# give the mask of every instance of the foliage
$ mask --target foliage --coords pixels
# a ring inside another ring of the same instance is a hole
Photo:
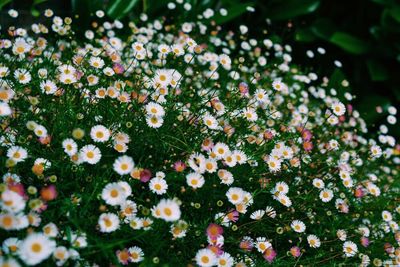
[[[243,6],[230,6],[226,9],[209,7],[213,4],[205,2],[192,6],[201,17],[193,18],[184,3],[169,8],[179,13],[154,20],[143,14],[126,23],[111,19],[98,9],[90,19],[90,27],[55,16],[51,10],[45,10],[41,24],[31,24],[28,31],[15,26],[1,31],[0,84],[0,171],[2,175],[0,206],[0,237],[3,242],[0,264],[49,266],[60,265],[122,265],[133,263],[142,266],[228,266],[359,265],[395,265],[400,263],[399,183],[400,146],[387,128],[396,124],[397,109],[391,105],[383,112],[389,125],[381,124],[378,131],[370,132],[363,118],[352,104],[353,98],[339,63],[329,79],[313,69],[305,69],[292,60],[292,46],[285,44],[280,36],[267,30],[263,38],[253,38],[251,27],[242,24],[233,32],[219,25],[238,16],[252,15],[256,10]],[[109,15],[126,16],[141,3],[119,1],[110,3]],[[357,52],[360,41],[342,31],[332,34],[335,45],[350,41],[340,47]],[[318,1],[305,1],[297,8],[294,1],[288,1],[293,17],[318,11]],[[11,18],[19,18],[16,10],[8,10]],[[82,38],[75,38],[77,30],[82,32]]]

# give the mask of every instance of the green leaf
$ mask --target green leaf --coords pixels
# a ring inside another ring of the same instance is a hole
[[[0,10],[6,5],[11,2],[13,1],[11,0],[0,0]]]
[[[210,5],[212,2],[211,0],[204,0],[200,2],[201,6],[205,7]]]
[[[387,5],[388,3],[388,1],[386,0],[370,0],[373,2],[378,3],[376,4]]]
[[[331,37],[334,33],[336,31],[336,27],[334,23],[331,20],[323,18],[324,19],[317,19],[313,24],[311,28],[311,30],[315,35],[324,40],[329,41]]]
[[[110,4],[107,8],[107,15],[114,19],[118,19],[122,18],[133,9],[138,2],[138,0],[117,0],[115,1],[110,3]]]
[[[331,88],[335,88],[337,89],[342,88],[342,81],[346,79],[346,77],[343,72],[340,68],[335,68],[335,69],[331,76],[329,80],[328,87]]]
[[[398,87],[395,86],[397,85],[395,85],[391,87],[391,90],[394,95],[395,95],[397,103],[398,102],[400,102],[400,91]],[[399,129],[400,131],[400,128]]]
[[[226,23],[226,22],[230,21],[239,16],[247,11],[247,8],[254,5],[253,3],[245,3],[241,4],[238,4],[233,6],[229,8],[227,8],[228,14],[225,16],[220,15],[219,13],[214,16],[213,20],[218,24]]]
[[[376,122],[381,116],[382,118],[382,114],[380,114],[375,111],[375,107],[380,106],[384,108],[390,105],[390,100],[386,97],[379,94],[376,94],[371,92],[367,95],[359,98],[359,100],[358,109],[364,120],[369,124]]]
[[[394,32],[399,32],[400,30],[400,25],[399,21],[393,16],[397,16],[396,12],[392,11],[392,9],[387,8],[382,12],[380,21],[385,31]]]
[[[32,6],[35,6],[42,3],[46,2],[48,0],[34,0],[32,4]]]
[[[306,42],[311,42],[316,40],[316,36],[310,28],[306,28],[302,29],[298,29],[295,34],[295,38],[297,41]]]
[[[34,0],[31,7],[31,13],[33,17],[39,17],[40,15],[40,11],[35,8],[35,6],[36,6],[47,1],[48,0]]]
[[[330,39],[331,43],[335,44],[344,50],[350,53],[357,54],[362,54],[366,53],[369,49],[369,45],[364,41],[347,33],[343,32],[335,32]]]
[[[167,10],[167,4],[171,1],[169,0],[155,0],[157,1],[151,0],[142,0],[142,11],[149,15],[149,17],[157,17],[165,15],[165,11]]]
[[[382,35],[382,30],[380,26],[372,26],[369,31],[370,31],[371,35],[376,39],[380,39]]]
[[[392,8],[390,8],[389,13],[397,22],[400,22],[400,6],[396,6]]]
[[[32,7],[31,12],[32,16],[37,17],[41,16],[40,15],[40,12],[36,9]]]
[[[271,19],[276,20],[285,20],[295,18],[295,17],[311,13],[317,10],[320,4],[319,0],[289,0],[285,1],[280,1],[276,4],[268,9],[266,16]]]
[[[388,74],[386,68],[381,64],[375,60],[370,59],[370,60],[367,61],[367,65],[370,76],[373,81],[383,81],[388,79]]]

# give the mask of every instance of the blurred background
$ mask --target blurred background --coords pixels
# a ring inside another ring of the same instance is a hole
[[[141,13],[146,12],[150,18],[161,17],[192,21],[208,8],[216,11],[212,20],[224,30],[237,30],[242,23],[248,26],[250,34],[255,38],[274,37],[282,42],[292,45],[294,62],[306,69],[312,69],[320,76],[325,76],[331,79],[333,87],[345,78],[351,84],[347,87],[351,93],[357,96],[353,103],[367,122],[371,130],[375,130],[386,120],[388,107],[392,105],[399,109],[400,97],[400,2],[395,0],[284,0],[249,0],[245,1],[237,0],[84,0],[0,0],[0,24],[3,32],[10,25],[29,25],[39,19],[39,15],[47,8],[51,8],[58,16],[71,16],[79,22],[80,29],[85,29],[91,21],[91,16],[99,9],[105,10],[108,17],[125,21],[138,21]],[[17,10],[20,15],[16,21],[8,16],[7,12],[10,8]],[[390,132],[398,138],[400,137],[400,128],[393,126]],[[218,11],[222,8],[228,10],[228,16],[222,16]],[[326,52],[323,56],[316,52],[321,46]],[[333,62],[340,61],[344,67],[338,69]],[[186,3],[190,4],[190,10],[181,7]],[[168,4],[170,8],[176,6],[173,10],[167,8]]]

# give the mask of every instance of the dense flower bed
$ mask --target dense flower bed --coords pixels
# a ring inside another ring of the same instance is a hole
[[[34,23],[30,29],[14,28],[2,29],[0,67],[0,171],[2,176],[1,193],[0,236],[2,241],[1,266],[72,264],[105,266],[131,263],[143,266],[264,266],[271,263],[278,266],[323,265],[339,264],[368,266],[395,265],[400,263],[399,198],[399,179],[400,147],[388,133],[388,126],[382,125],[378,133],[369,133],[363,120],[350,103],[353,96],[346,90],[346,80],[336,89],[328,79],[302,70],[291,62],[291,47],[268,40],[253,40],[243,25],[237,33],[225,32],[201,22],[186,22],[180,25],[162,20],[147,21],[144,15],[141,22],[124,25],[120,21],[107,22],[99,10],[97,21],[82,40],[74,37],[72,19],[56,17],[47,9],[45,15],[51,27]],[[396,108],[388,107],[388,123],[396,124]],[[321,47],[317,53],[325,53]]]

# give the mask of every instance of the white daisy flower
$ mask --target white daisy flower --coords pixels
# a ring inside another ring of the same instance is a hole
[[[338,116],[342,116],[346,112],[346,108],[344,104],[340,102],[334,102],[331,106],[331,108],[334,114]]]
[[[62,147],[64,148],[64,152],[68,155],[71,156],[75,155],[78,151],[78,146],[76,142],[72,139],[70,138],[66,138],[62,143]]]
[[[262,253],[264,253],[264,251],[273,246],[272,245],[270,242],[269,243],[265,237],[258,237],[255,242],[255,245],[258,251]]]
[[[139,42],[135,42],[131,45],[132,47],[136,54],[137,53],[141,53],[145,50],[144,45],[143,43]]]
[[[44,226],[43,227],[42,229],[44,234],[49,237],[55,237],[57,236],[59,232],[57,226],[53,223],[49,223]]]
[[[4,212],[0,214],[0,228],[7,230],[13,230],[19,228],[19,218],[13,213],[4,213]]]
[[[343,185],[347,188],[349,188],[353,187],[354,184],[353,179],[349,178],[342,180]]]
[[[127,199],[124,203],[120,204],[120,208],[121,214],[125,217],[129,219],[131,219],[136,216],[137,210],[137,205],[134,201],[128,200]]]
[[[229,148],[226,144],[219,142],[215,144],[212,151],[216,156],[217,159],[221,159],[225,157],[226,155],[230,153]]]
[[[10,116],[12,114],[12,110],[8,103],[2,102],[0,100],[0,116]]]
[[[5,257],[1,257],[0,260],[0,266],[7,267],[19,267],[21,266],[20,263],[13,258],[9,257],[6,259]]]
[[[319,238],[315,235],[308,235],[307,238],[308,243],[310,247],[315,248],[316,248],[320,247],[321,243]]]
[[[99,57],[96,57],[92,56],[89,60],[89,64],[95,68],[99,69],[103,68],[104,64],[105,64],[103,59]]]
[[[343,170],[342,169],[339,173],[340,178],[343,180],[351,178],[350,173],[346,171]]]
[[[217,173],[219,178],[221,179],[221,183],[226,185],[230,185],[234,182],[234,178],[232,173],[224,169],[219,169]]]
[[[306,230],[306,226],[305,225],[302,221],[298,220],[293,220],[291,224],[291,228],[296,232],[301,233],[305,231]]]
[[[278,195],[277,200],[283,205],[287,207],[290,207],[292,204],[292,200],[291,202],[290,198],[283,194],[279,194],[281,195]]]
[[[250,216],[251,219],[256,220],[261,220],[265,214],[265,211],[263,210],[257,210],[253,212]]]
[[[331,201],[334,195],[333,196],[333,191],[329,189],[325,189],[321,191],[319,195],[320,198],[323,202],[327,202]]]
[[[388,222],[392,221],[393,218],[391,213],[388,211],[384,210],[382,213],[382,217],[384,221]]]
[[[64,64],[59,66],[57,67],[59,68],[57,68],[60,73],[67,74],[72,74],[76,73],[76,68],[73,66],[68,64]]]
[[[62,265],[67,261],[70,256],[70,254],[67,248],[63,246],[60,246],[56,248],[53,253],[53,256],[56,261],[56,263],[58,266]]]
[[[72,74],[68,74],[62,73],[59,78],[59,81],[64,84],[72,84],[77,82],[77,79],[75,75],[71,73]]]
[[[1,202],[0,204],[3,210],[14,213],[16,213],[20,212],[25,208],[26,202],[22,196],[15,192],[11,190],[5,190],[5,191],[1,193]]]
[[[347,234],[345,230],[341,229],[339,229],[336,234],[339,240],[344,241],[347,239]]]
[[[183,46],[179,44],[176,44],[172,46],[171,49],[171,50],[176,56],[180,56],[184,54],[184,50]]]
[[[123,204],[128,196],[129,196],[128,192],[123,188],[121,184],[117,183],[108,183],[102,191],[101,198],[109,205],[110,205],[114,206]]]
[[[21,244],[21,241],[17,238],[12,237],[4,240],[2,246],[2,250],[7,254],[13,254],[17,253]],[[2,266],[1,263],[0,266]]]
[[[176,221],[180,219],[181,213],[180,208],[176,201],[168,199],[162,199],[153,209],[153,215],[154,217],[163,219],[168,222]]]
[[[266,215],[270,217],[271,218],[275,218],[276,216],[276,212],[273,207],[269,206],[267,206],[265,210]]]
[[[203,122],[209,129],[216,130],[220,128],[218,125],[218,121],[213,116],[209,114],[207,114],[203,116]]]
[[[92,74],[87,77],[88,85],[91,86],[96,85],[98,83],[99,79],[100,78]]]
[[[276,89],[274,90],[279,91],[283,90],[286,86],[284,83],[279,80],[275,80],[272,84],[273,89]]]
[[[274,189],[274,193],[277,192],[279,192],[279,194],[287,194],[289,190],[289,185],[288,187],[287,183],[283,182],[279,182],[277,183],[276,184]]]
[[[206,159],[205,164],[205,171],[209,172],[207,173],[212,173],[216,172],[218,167],[217,165],[217,161],[213,159],[209,158],[210,159]]]
[[[128,144],[131,141],[129,135],[123,132],[119,132],[115,134],[114,139],[115,142]]]
[[[281,150],[282,155],[285,159],[289,159],[293,158],[293,152],[292,148],[287,146],[283,146],[283,148]]]
[[[52,254],[56,247],[56,242],[50,239],[46,236],[40,233],[32,233],[25,238],[22,242],[18,253],[20,258],[25,264],[30,265],[34,265],[38,264],[48,258]]]
[[[142,221],[141,219],[134,216],[130,217],[128,217],[129,221],[129,225],[132,229],[137,230],[142,229],[143,227]]]
[[[154,128],[160,128],[164,122],[164,119],[162,117],[152,116],[147,116],[146,118],[146,122],[149,127]]]
[[[353,242],[351,241],[347,241],[343,243],[343,252],[344,252],[346,257],[351,257],[355,256],[358,251],[357,245]]]
[[[18,82],[22,84],[26,84],[30,82],[31,80],[31,74],[25,69],[18,69],[14,71],[14,76]]]
[[[157,194],[160,195],[164,194],[166,193],[168,188],[168,184],[166,182],[163,178],[161,178],[155,177],[157,178],[152,178],[149,182],[149,187],[152,192]]]
[[[169,46],[165,44],[162,44],[158,46],[158,50],[162,55],[166,55],[170,52],[170,48]]]
[[[28,156],[27,150],[19,146],[11,146],[7,151],[7,157],[17,163],[20,162],[24,161]]]
[[[242,164],[246,163],[247,162],[247,158],[246,154],[242,151],[238,150],[234,150],[232,153],[232,156],[236,159],[237,163]]]
[[[119,157],[115,160],[113,165],[114,171],[118,173],[119,175],[123,175],[130,174],[133,169],[135,165],[133,159],[130,157],[125,155]]]
[[[54,82],[50,80],[45,80],[47,81],[42,81],[40,84],[40,88],[42,91],[44,93],[50,95],[48,94],[53,94],[57,91],[57,87],[55,83]]]
[[[154,102],[149,102],[145,107],[147,114],[147,115],[151,116],[162,117],[165,115],[165,111],[163,107],[159,104]]]
[[[166,69],[160,69],[156,71],[154,78],[155,83],[161,85],[161,87],[165,87],[168,86],[172,78],[171,73],[171,71]],[[158,87],[160,86],[155,86]]]
[[[71,243],[74,248],[83,248],[87,247],[88,243],[87,242],[86,234],[82,233],[84,234],[77,235],[76,233],[71,233]],[[70,251],[71,253],[71,250]]]
[[[195,258],[197,266],[198,265],[202,267],[210,267],[215,265],[217,261],[217,258],[214,252],[213,252],[209,249],[205,248],[207,249],[201,249],[197,252]]]
[[[381,194],[381,191],[379,187],[372,183],[368,183],[367,188],[368,192],[373,195],[377,197],[378,196]]]
[[[144,257],[144,253],[143,253],[142,249],[136,246],[135,246],[128,249],[130,256],[130,261],[136,263],[143,261]]]
[[[98,142],[106,142],[109,140],[110,136],[110,130],[105,127],[106,126],[100,125],[96,125],[91,128],[90,135],[93,141]]]
[[[19,175],[10,173],[5,173],[7,174],[4,174],[2,178],[4,183],[18,183],[22,180],[21,179]]]
[[[377,158],[381,157],[382,153],[382,149],[378,146],[377,145],[373,145],[372,147],[371,145],[370,152],[371,150],[372,157]]]
[[[229,201],[234,205],[239,204],[243,202],[245,193],[244,190],[238,187],[232,187],[227,191],[226,195]]]
[[[273,157],[270,157],[270,158],[267,162],[268,167],[271,172],[276,172],[280,170],[281,168],[281,163],[282,161]]]
[[[226,69],[230,69],[231,64],[231,60],[229,56],[225,54],[221,54],[219,57],[219,63]]]
[[[93,145],[86,145],[81,148],[79,153],[80,157],[83,161],[93,165],[99,162],[102,156],[100,149]]]
[[[46,137],[48,134],[47,130],[44,126],[40,125],[37,125],[34,130],[35,135],[38,137]]]
[[[335,116],[333,115],[329,117],[328,120],[327,120],[330,125],[337,125],[339,123],[339,119]]]
[[[314,179],[313,180],[313,186],[319,189],[320,189],[324,188],[325,184],[324,184],[323,180],[319,179],[320,178],[316,178]]]
[[[339,144],[337,140],[332,140],[334,139],[330,140],[328,143],[329,147],[329,149],[334,150],[338,150],[339,148]]]
[[[107,233],[112,232],[118,229],[120,225],[120,222],[118,216],[112,213],[105,213],[101,214],[98,220],[98,223],[100,227],[100,232],[103,232]]]
[[[38,158],[34,161],[34,165],[39,165],[43,166],[44,169],[50,168],[52,164],[51,163],[49,160],[42,158]]]
[[[188,173],[190,174],[186,175],[186,181],[189,186],[196,189],[196,188],[200,188],[204,185],[205,181],[204,177],[201,174],[197,173]]]
[[[252,122],[257,121],[258,117],[257,113],[256,113],[255,109],[251,108],[246,108],[242,110],[243,114],[243,117],[247,119],[248,121]]]
[[[237,158],[230,152],[228,152],[223,159],[225,164],[230,167],[232,167],[236,166],[238,162],[237,163]]]
[[[204,156],[203,155],[198,153],[195,153],[191,155],[188,160],[188,163],[192,170],[199,173],[204,173],[205,171],[205,164],[206,160]]]
[[[15,55],[22,55],[28,52],[29,52],[32,47],[32,46],[25,41],[25,39],[24,39],[20,37],[16,38],[13,45],[12,50]]]

